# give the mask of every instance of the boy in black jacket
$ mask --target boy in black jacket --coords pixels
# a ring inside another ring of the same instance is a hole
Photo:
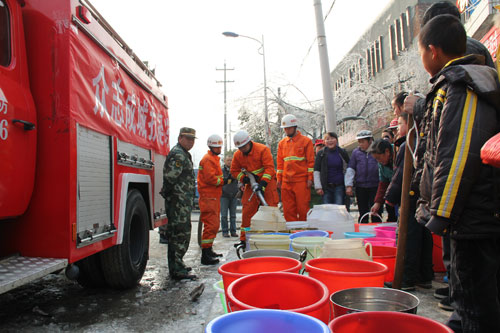
[[[462,320],[463,332],[500,332],[500,220],[498,216],[499,201],[495,194],[494,183],[495,170],[480,161],[480,147],[500,129],[497,112],[500,108],[500,88],[496,71],[486,66],[481,66],[481,58],[474,55],[464,56],[466,48],[466,33],[460,21],[452,15],[439,15],[430,20],[422,29],[419,35],[419,50],[424,67],[431,76],[432,87],[426,98],[426,110],[422,131],[427,133],[426,151],[423,157],[423,170],[420,185],[421,203],[417,210],[417,219],[438,235],[448,230],[451,238],[451,299]]]

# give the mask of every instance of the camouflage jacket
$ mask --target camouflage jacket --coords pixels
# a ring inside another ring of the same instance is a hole
[[[163,190],[167,201],[184,201],[187,203],[192,203],[195,193],[195,179],[191,154],[180,145],[176,144],[171,150],[166,159],[163,170]]]

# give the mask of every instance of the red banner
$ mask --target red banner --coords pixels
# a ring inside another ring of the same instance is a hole
[[[496,60],[496,56],[500,34],[499,33],[499,29],[495,27],[492,27],[483,37],[480,41],[486,46],[492,57],[495,62]]]
[[[71,81],[70,94],[71,98],[77,100],[71,103],[71,114],[79,124],[93,129],[104,134],[117,136],[120,140],[134,144],[148,149],[152,149],[162,154],[167,154],[169,145],[169,122],[167,108],[150,93],[139,86],[120,66],[118,62],[106,54],[102,49],[83,34],[70,32],[70,51]]]

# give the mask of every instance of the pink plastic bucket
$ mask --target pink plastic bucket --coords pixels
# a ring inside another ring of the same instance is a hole
[[[397,227],[385,226],[378,226],[374,228],[376,235],[376,237],[388,238],[392,238],[395,239],[396,237],[396,231]]]
[[[365,238],[364,241],[365,245],[368,242],[372,244],[372,246],[386,246],[395,247],[396,245],[396,240],[392,238],[373,237],[371,238]]]
[[[329,327],[332,332],[339,333],[350,333],[354,332],[359,333],[421,333],[425,332],[442,333],[454,333],[451,329],[440,323],[431,319],[412,314],[397,312],[375,312],[362,312],[347,314],[336,318],[329,323]]]

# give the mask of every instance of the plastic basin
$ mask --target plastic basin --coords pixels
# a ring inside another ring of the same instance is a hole
[[[256,310],[239,311],[220,316],[212,320],[207,326],[205,330],[206,333],[245,333],[268,332],[279,333],[283,332],[290,333],[329,333],[330,331],[326,324],[315,318],[299,313],[287,311],[264,309],[254,309]]]
[[[363,312],[347,314],[339,317],[330,322],[329,327],[332,332],[339,333],[350,333],[354,332],[359,333],[421,333],[425,332],[442,333],[454,333],[451,329],[440,323],[431,319],[412,314],[395,312],[375,312]]]
[[[394,278],[394,272],[396,259],[397,247],[381,246],[372,246],[373,261],[381,263],[387,266],[389,270],[385,277],[385,282],[392,282]]]
[[[315,258],[319,257],[321,255],[321,251],[325,241],[329,240],[327,237],[309,236],[304,237],[298,237],[291,240],[291,246],[294,251],[300,253],[305,250],[307,251],[306,261]]]
[[[290,258],[280,257],[257,257],[253,258],[243,259],[226,263],[220,266],[217,270],[223,279],[224,289],[227,302],[227,290],[230,284],[237,279],[252,274],[267,272],[276,272],[278,271],[294,273],[298,273],[302,266],[302,263],[298,260]]]
[[[366,260],[345,258],[319,258],[310,260],[306,264],[306,269],[310,277],[317,279],[322,282],[328,287],[330,294],[343,289],[365,287],[383,287],[384,280],[388,270],[387,266],[380,263]]]
[[[370,242],[372,245],[373,246],[384,246],[395,247],[396,245],[396,240],[393,238],[373,237],[371,238],[365,238],[364,240],[365,244],[366,242]]]
[[[378,226],[381,223],[355,223],[355,232],[370,232],[368,233],[374,232],[374,227]]]
[[[324,237],[328,238],[330,234],[326,231],[318,230],[307,230],[306,231],[302,231],[295,233],[291,233],[290,237],[291,242],[292,240],[300,237]],[[292,245],[290,241],[289,251],[293,251]]]
[[[329,293],[327,287],[319,281],[307,276],[296,274],[281,272],[275,272],[271,273],[263,273],[255,274],[243,277],[231,283],[227,291],[228,308],[229,312],[259,308],[266,309],[286,310],[306,314],[327,323],[330,318]]]
[[[375,234],[374,233],[358,232],[344,232],[344,235],[346,239],[357,238],[371,238],[375,236]]]
[[[378,226],[374,228],[375,234],[376,232],[376,237],[392,238],[395,239],[396,237],[396,231],[397,227],[387,226]]]

